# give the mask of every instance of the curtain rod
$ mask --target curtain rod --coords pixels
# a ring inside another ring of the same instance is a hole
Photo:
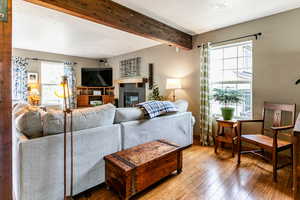
[[[56,60],[44,59],[34,58],[30,58],[26,57],[28,58],[24,58],[28,60],[41,61],[52,62],[61,63],[65,63],[70,61],[62,61]],[[76,65],[78,63],[74,62],[70,62]]]
[[[253,34],[248,35],[239,37],[226,40],[222,41],[215,42],[211,43],[213,45],[221,43],[229,42],[232,41],[246,38],[251,37],[255,37],[256,41],[257,40],[259,39],[257,38],[263,34],[260,32],[259,33]],[[203,47],[201,46],[203,45],[200,45],[196,47],[200,48]]]

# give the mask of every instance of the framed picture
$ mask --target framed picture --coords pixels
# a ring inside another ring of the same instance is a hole
[[[38,73],[30,72],[28,74],[28,83],[38,83]]]

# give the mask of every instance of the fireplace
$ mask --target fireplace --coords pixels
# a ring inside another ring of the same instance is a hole
[[[119,84],[119,107],[135,107],[136,105],[137,104],[145,101],[145,83],[123,83]]]

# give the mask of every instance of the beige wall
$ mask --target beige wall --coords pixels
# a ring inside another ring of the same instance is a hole
[[[114,80],[120,79],[119,64],[121,60],[137,57],[141,57],[141,76],[147,78],[148,78],[148,64],[153,62],[154,66],[154,80],[160,87],[161,93],[165,96],[170,96],[172,92],[165,90],[166,82],[166,78],[182,78],[182,83],[183,89],[177,90],[176,95],[177,99],[184,99],[188,100],[190,104],[189,109],[194,112],[195,115],[197,115],[199,105],[198,104],[198,97],[197,93],[199,93],[198,87],[199,83],[198,78],[198,73],[194,73],[198,68],[195,61],[198,57],[197,51],[189,51],[181,50],[177,53],[175,48],[165,45],[156,46],[131,53],[111,58],[108,60],[110,67],[113,67]],[[115,84],[116,90],[116,94],[118,97],[118,86],[119,85]]]
[[[261,112],[264,101],[268,101],[282,103],[298,103],[298,108],[300,108],[300,84],[298,87],[294,84],[296,80],[300,78],[300,25],[299,21],[300,17],[300,9],[296,9],[291,11],[256,20],[207,33],[194,37],[194,44],[195,46],[202,43],[212,41],[220,41],[235,37],[261,32],[264,34],[258,41],[253,40],[253,71],[254,75],[253,80],[253,109],[254,117],[257,118],[261,117]]]
[[[300,19],[300,9],[296,9],[291,11],[237,25],[195,36],[194,37],[194,49],[190,51],[181,50],[177,53],[174,47],[170,47],[166,45],[162,45],[150,48],[113,58],[109,60],[111,65],[114,69],[114,76],[118,80],[119,68],[119,61],[128,58],[132,58],[138,56],[142,57],[142,74],[147,77],[147,67],[148,63],[154,63],[155,70],[154,80],[160,84],[163,94],[168,95],[169,93],[164,90],[166,77],[176,77],[183,78],[184,88],[177,93],[179,98],[187,99],[190,104],[190,109],[197,118],[197,125],[194,133],[198,135],[199,119],[198,117],[199,113],[200,86],[199,79],[199,59],[200,53],[196,46],[202,43],[220,41],[232,38],[255,33],[262,32],[263,36],[258,40],[253,40],[253,70],[254,74],[253,81],[253,112],[254,118],[260,118],[263,102],[268,101],[282,103],[298,103],[298,111],[300,108],[300,86],[296,86],[294,83],[300,76],[300,24],[298,19]]]
[[[54,54],[50,53],[35,51],[20,49],[13,49],[13,56],[19,56],[25,58],[35,58],[52,60],[57,61],[63,61],[76,62],[77,64],[75,68],[76,72],[77,84],[79,87],[81,84],[81,68],[88,67],[100,67],[100,62],[99,64],[98,60],[92,59],[83,58],[58,54]],[[40,77],[40,71],[41,61],[36,61],[28,60],[29,64],[28,67],[28,71],[31,72],[38,72]]]

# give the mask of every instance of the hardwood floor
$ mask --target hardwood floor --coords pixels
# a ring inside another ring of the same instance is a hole
[[[183,151],[183,172],[178,175],[172,175],[168,177],[144,192],[133,197],[132,199],[149,200],[236,200],[250,200],[254,199],[261,200],[288,200],[292,199],[292,185],[291,168],[287,167],[278,171],[278,184],[272,182],[272,166],[257,158],[252,156],[242,155],[240,168],[237,168],[236,163],[237,157],[231,159],[231,152],[226,150],[220,150],[219,156],[215,156],[213,147],[203,147],[195,145]],[[102,185],[92,191],[89,197],[80,196],[75,199],[81,200],[118,200],[118,196],[110,191],[106,190],[105,185]]]

